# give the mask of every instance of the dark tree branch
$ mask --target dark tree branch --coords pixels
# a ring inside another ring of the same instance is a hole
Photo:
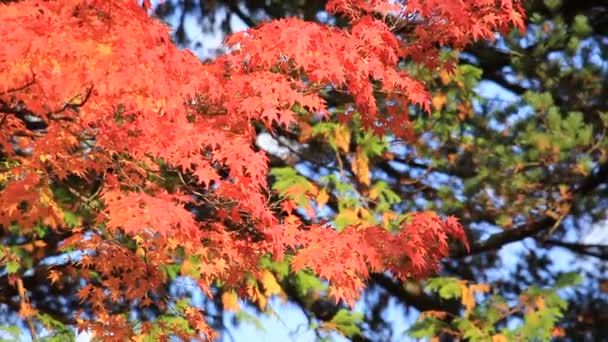
[[[326,322],[330,322],[342,307],[341,305],[329,300],[321,295],[317,298],[310,298],[312,296],[302,295],[295,284],[291,283],[289,278],[288,278],[281,282],[281,286],[288,296],[302,311],[306,316],[309,321],[313,318]],[[368,338],[361,334],[359,334],[352,337],[352,341],[370,341]]]
[[[228,6],[231,12],[232,12],[238,16],[246,25],[252,28],[258,25],[257,24],[250,16],[249,16],[242,11],[239,6],[238,1],[233,0],[229,0],[231,1],[228,1]]]
[[[5,95],[9,93],[16,92],[23,90],[29,87],[35,83],[36,81],[36,75],[32,70],[32,75],[31,79],[26,81],[23,85],[18,87],[10,88],[3,92],[0,92],[0,96]]]
[[[419,284],[407,285],[400,281],[393,279],[385,274],[374,273],[371,277],[373,283],[383,288],[396,298],[403,304],[414,308],[419,311],[439,310],[448,312],[456,316],[459,314],[460,306],[457,301],[446,301],[425,293]]]
[[[479,254],[484,252],[498,250],[503,246],[510,243],[522,240],[528,237],[533,237],[542,232],[551,229],[558,221],[554,218],[547,216],[541,219],[524,225],[520,227],[504,231],[493,235],[484,241],[471,243],[470,252],[466,252],[463,247],[459,246],[454,248],[450,255],[456,258],[461,258],[470,255]],[[593,191],[600,185],[608,181],[608,163],[602,165],[592,174],[586,178],[579,184],[571,187],[570,192],[574,195],[574,199],[583,197]]]
[[[54,319],[67,325],[72,325],[76,323],[75,318],[72,313],[77,304],[77,299],[76,294],[77,284],[65,282],[61,287],[51,285],[48,279],[50,267],[38,265],[40,266],[33,268],[33,273],[27,276],[22,276],[24,286],[28,291],[29,300],[34,304],[36,309],[41,312],[46,313]],[[0,295],[2,302],[10,307],[13,312],[19,312],[21,304],[19,300],[12,299],[19,297],[18,289],[10,284],[8,275],[5,275],[0,278]]]
[[[551,239],[542,243],[551,246],[555,246],[564,248],[576,253],[601,259],[608,260],[608,245],[590,244],[584,244],[569,242],[560,241]]]

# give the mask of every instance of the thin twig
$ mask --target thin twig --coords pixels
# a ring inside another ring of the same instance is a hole
[[[13,92],[15,92],[23,90],[32,85],[35,83],[35,78],[36,74],[32,71],[32,77],[31,81],[26,81],[26,83],[22,86],[13,88],[9,88],[9,89],[3,92],[0,92],[0,96]]]

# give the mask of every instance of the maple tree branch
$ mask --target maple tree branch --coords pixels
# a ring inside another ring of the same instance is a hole
[[[312,300],[307,301],[306,299],[311,297],[303,296],[301,294],[297,287],[289,281],[289,278],[286,279],[280,282],[280,286],[285,292],[290,300],[298,306],[304,314],[309,322],[311,324],[313,318],[326,322],[330,322],[342,307],[342,306],[322,296],[312,297]],[[354,341],[370,341],[369,339],[361,334],[350,337]],[[315,332],[318,336],[318,332],[315,329]]]
[[[484,77],[507,90],[519,95],[525,93],[528,89],[518,84],[507,81],[502,75],[503,68],[511,63],[511,54],[502,50],[492,47],[482,43],[476,43],[464,52],[473,55],[477,62],[470,61],[484,71]],[[465,54],[461,57],[466,61],[470,60]],[[527,58],[532,56],[526,56]]]
[[[22,276],[23,284],[28,291],[28,295],[30,302],[36,303],[36,310],[44,313],[50,316],[54,319],[66,325],[72,325],[76,323],[74,319],[69,312],[62,312],[62,308],[68,308],[72,306],[76,306],[76,301],[69,303],[70,298],[75,298],[74,293],[78,287],[74,284],[65,284],[60,288],[50,285],[48,281],[49,271],[48,265],[39,265],[31,269],[33,272],[27,276]],[[13,300],[18,294],[18,290],[14,287],[9,285],[8,273],[0,277],[0,294],[1,302],[9,307],[13,312],[19,312],[21,305],[20,301]],[[53,300],[52,298],[62,298],[69,300],[58,305],[59,300]]]
[[[28,119],[28,116],[39,119],[40,118],[30,111],[25,108],[20,108],[20,105],[14,106],[8,104],[0,99],[0,112],[4,114],[2,120],[2,125],[6,121],[8,114],[13,115],[22,121],[27,129],[31,131],[38,131],[45,130],[48,126],[48,124],[42,120],[33,121],[32,119]],[[22,133],[25,135],[27,133]]]
[[[442,173],[447,175],[451,175],[463,178],[468,178],[474,176],[475,174],[473,169],[468,170],[453,168],[455,169],[441,168],[436,166],[418,162],[412,159],[407,159],[395,157],[389,161],[400,163],[409,167],[428,170],[426,169],[432,168],[432,171]],[[384,164],[379,164],[384,168],[389,168],[394,169],[386,160]]]
[[[231,0],[232,1],[228,1],[228,6],[230,10],[231,11],[237,15],[246,25],[252,28],[256,26],[256,24],[251,17],[247,16],[240,8],[237,1]]]
[[[370,276],[373,283],[379,286],[393,295],[402,303],[405,305],[410,306],[421,312],[425,311],[438,310],[445,311],[454,315],[458,315],[459,313],[460,305],[458,301],[445,301],[424,292],[421,285],[418,283],[412,283],[404,284],[401,280],[394,279],[383,273],[375,273]]]
[[[0,96],[5,95],[9,93],[16,92],[23,90],[29,87],[35,83],[36,81],[35,76],[36,78],[36,74],[32,71],[32,76],[31,80],[25,81],[27,82],[23,85],[18,87],[10,88],[3,92],[0,92]]]
[[[3,115],[1,124],[4,124],[7,118],[7,114],[11,114],[23,121],[28,129],[33,131],[47,129],[48,124],[37,115],[19,103],[14,105],[12,105],[1,99],[0,100],[0,111]],[[73,102],[81,95],[76,96],[67,102],[60,108],[47,114],[48,119],[55,121],[67,121],[74,122],[78,120],[75,117],[66,115],[59,115],[68,109],[78,112],[78,108],[84,106],[91,96],[93,91],[93,86],[89,86],[86,91],[83,99],[77,104]],[[9,89],[9,91],[18,91],[26,88],[35,82],[32,81],[27,84],[18,88]],[[28,115],[39,120],[28,119]]]
[[[48,116],[50,119],[58,121],[62,120],[71,121],[76,121],[75,117],[58,115],[58,114],[63,112],[68,109],[72,109],[73,111],[78,112],[77,109],[85,105],[90,98],[92,94],[94,86],[92,85],[86,89],[84,98],[76,104],[74,102],[80,95],[75,96],[64,104],[62,107],[55,111],[50,113]]]
[[[205,198],[205,195],[189,186],[184,179],[182,173],[178,170],[174,171],[176,172],[181,182],[185,187],[185,188],[193,194],[202,198]]]
[[[38,335],[36,331],[36,328],[33,321],[31,317],[27,317],[26,320],[31,338],[33,342],[38,342]]]
[[[479,254],[485,252],[499,249],[503,246],[510,243],[522,240],[528,237],[532,237],[544,231],[553,228],[557,221],[556,218],[546,216],[543,218],[523,225],[517,228],[513,228],[493,235],[484,241],[471,243],[470,248],[470,252],[466,252],[465,248],[461,246],[453,248],[449,255],[455,258],[461,258],[470,255]],[[571,186],[570,191],[574,197],[582,197],[596,189],[600,185],[608,181],[608,162],[599,166],[596,171],[584,179],[580,184]]]
[[[594,244],[586,244],[567,242],[556,240],[551,239],[543,242],[543,244],[565,248],[571,251],[579,254],[593,257],[601,259],[606,260],[608,259],[608,245]]]

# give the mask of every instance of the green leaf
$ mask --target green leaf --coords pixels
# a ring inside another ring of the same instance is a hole
[[[35,225],[33,229],[34,229],[34,231],[38,237],[43,238],[45,237],[48,231],[48,228],[41,225]]]
[[[351,211],[344,211],[339,214],[336,217],[333,222],[335,226],[335,227],[338,231],[342,231],[345,228],[358,222],[359,218],[355,215],[354,211],[350,210]]]
[[[273,189],[279,192],[281,195],[294,200],[298,206],[306,206],[309,202],[306,196],[306,193],[314,191],[314,185],[304,177],[299,174],[293,167],[282,167],[278,168],[273,168],[269,174],[277,178],[273,185]]]
[[[598,114],[604,126],[604,127],[608,127],[608,112],[599,112]]]
[[[72,342],[76,341],[76,336],[73,330],[66,329],[57,332],[49,336],[42,338],[39,339],[40,342]]]
[[[297,288],[301,294],[306,295],[312,290],[321,291],[325,290],[326,287],[319,278],[312,274],[306,271],[300,271],[296,274],[297,284]]]
[[[471,321],[465,318],[459,317],[454,320],[454,322],[459,331],[463,333],[463,337],[468,340],[472,342],[479,342],[488,341],[489,336],[485,333]]]
[[[21,328],[17,325],[13,325],[11,326],[0,326],[0,331],[8,333],[12,337],[13,337],[12,341],[19,341],[21,336]],[[3,340],[1,341],[5,341],[7,340]]]
[[[235,313],[235,317],[238,322],[240,323],[244,323],[253,325],[257,330],[263,333],[267,333],[267,331],[265,330],[263,325],[257,316],[251,314],[246,312],[245,310],[239,310],[239,311]]]
[[[555,10],[559,7],[561,6],[562,2],[561,0],[544,0],[544,4],[551,10]]]
[[[383,212],[389,209],[391,205],[401,202],[401,198],[397,193],[393,191],[388,183],[384,181],[379,181],[374,183],[370,190],[370,196],[374,199],[378,198],[378,204],[375,211]]]
[[[592,32],[592,28],[589,24],[587,16],[580,14],[579,14],[575,16],[572,28],[575,34],[580,37],[584,37],[588,35]]]
[[[171,316],[165,315],[160,318],[159,321],[171,326],[172,329],[177,328],[182,331],[192,331],[188,322],[185,317],[179,316]]]
[[[389,148],[388,142],[384,139],[382,139],[375,135],[371,131],[367,131],[361,133],[357,138],[357,142],[362,148],[366,155],[370,157],[380,156],[384,152]]]
[[[179,274],[181,267],[181,265],[173,264],[169,265],[164,265],[163,267],[170,279],[175,279]]]
[[[460,298],[462,295],[462,290],[460,282],[457,278],[445,277],[438,277],[429,279],[425,288],[427,291],[431,291],[438,292],[439,296],[444,299],[449,299]]]
[[[436,318],[432,317],[427,317],[421,320],[420,320],[415,323],[407,330],[407,334],[415,338],[431,338],[437,335],[444,327],[449,327],[446,323]]]
[[[282,260],[278,261],[274,260],[271,256],[264,256],[260,261],[260,269],[266,269],[271,270],[277,276],[278,280],[282,280],[288,276],[290,271],[289,266],[292,258],[288,255]]]
[[[17,273],[20,267],[20,263],[18,261],[12,260],[6,264],[6,269],[8,273],[8,274],[12,274]]]
[[[63,211],[64,219],[65,223],[69,226],[73,228],[78,226],[79,224],[79,220],[78,216],[74,213],[70,211],[65,210]]]
[[[567,287],[574,286],[578,285],[582,283],[583,279],[581,275],[575,272],[569,272],[561,275],[560,276],[557,281],[555,285],[556,288],[559,289]]]
[[[483,70],[473,65],[465,64],[461,65],[459,68],[468,87],[469,89],[472,85],[476,84],[483,74]]]
[[[352,312],[348,310],[344,309],[340,309],[336,315],[332,318],[331,323],[335,324],[336,328],[347,337],[353,337],[361,332],[358,324],[362,322],[364,316],[362,313]]]

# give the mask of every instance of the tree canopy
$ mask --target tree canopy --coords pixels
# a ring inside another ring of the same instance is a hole
[[[164,2],[152,8],[149,2],[78,0],[40,2],[27,0],[0,4],[0,36],[7,38],[0,52],[0,157],[1,295],[7,332],[19,333],[9,325],[23,321],[31,335],[61,340],[74,337],[73,326],[107,340],[218,337],[224,311],[239,311],[239,298],[268,313],[268,298],[277,295],[302,307],[323,339],[331,330],[355,340],[384,340],[401,334],[381,317],[388,301],[423,312],[409,331],[410,336],[456,338],[476,341],[548,339],[561,336],[574,340],[601,338],[606,320],[606,247],[583,238],[591,224],[605,218],[606,198],[606,38],[605,4],[530,0],[525,21],[520,2],[507,0],[328,1],[266,3],[262,1]],[[232,14],[252,28],[228,36],[224,52],[203,62],[182,46],[197,42],[186,30],[186,17],[195,14],[203,30],[213,29],[222,14],[227,18],[219,27],[228,33]],[[480,90],[491,83],[509,98],[492,96]],[[178,16],[174,34],[157,19]],[[505,255],[501,247],[524,240],[522,248]],[[363,315],[352,310],[357,299],[366,302]],[[202,303],[193,302],[193,291],[204,293]],[[280,148],[258,142],[262,136]],[[555,249],[573,252],[577,260]]]

